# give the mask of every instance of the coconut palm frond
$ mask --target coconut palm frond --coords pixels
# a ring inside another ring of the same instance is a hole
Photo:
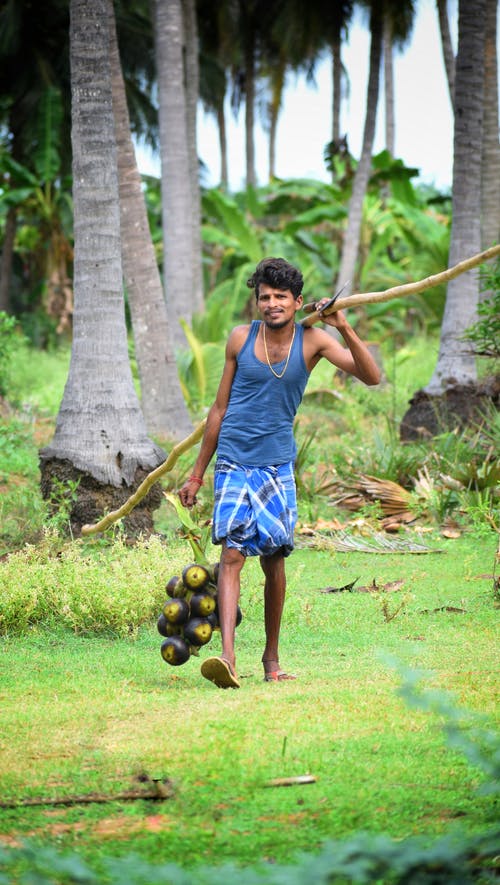
[[[378,478],[370,475],[361,474],[345,483],[337,483],[335,489],[336,497],[333,503],[354,512],[360,509],[368,503],[379,502],[384,516],[402,522],[411,522],[416,518],[410,511],[410,504],[412,500],[412,494],[398,484],[390,480]]]
[[[351,534],[341,531],[325,534],[315,533],[305,541],[304,545],[326,550],[330,549],[340,552],[357,552],[377,554],[420,554],[441,553],[443,549],[428,546],[410,539],[389,537],[384,533],[375,532],[368,537]]]

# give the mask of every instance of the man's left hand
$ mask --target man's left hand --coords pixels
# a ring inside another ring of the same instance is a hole
[[[324,298],[316,303],[316,309],[320,314],[322,322],[330,326],[337,328],[341,328],[346,326],[347,322],[345,315],[341,310],[332,312],[328,315],[323,316],[321,313],[322,307],[328,304],[331,299],[327,298]]]

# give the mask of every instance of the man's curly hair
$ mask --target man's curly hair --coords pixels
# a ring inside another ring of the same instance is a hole
[[[259,262],[253,274],[247,281],[248,288],[254,288],[256,299],[258,299],[259,293],[259,287],[261,283],[267,284],[275,289],[284,291],[289,289],[296,300],[301,295],[303,286],[303,277],[301,272],[295,267],[282,258],[268,257]]]

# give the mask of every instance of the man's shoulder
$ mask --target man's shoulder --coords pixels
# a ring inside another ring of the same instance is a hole
[[[247,339],[252,324],[242,324],[234,327],[231,331],[228,338],[228,349],[236,354],[241,348]]]
[[[325,335],[328,339],[330,337],[326,331],[315,326],[306,326],[302,327],[304,331],[304,343],[312,347],[316,347],[320,348],[325,339]]]

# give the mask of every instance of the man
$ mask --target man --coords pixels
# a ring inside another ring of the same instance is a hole
[[[265,680],[275,682],[296,678],[281,669],[279,659],[279,634],[286,589],[285,560],[293,548],[293,534],[297,515],[293,467],[296,453],[293,432],[293,421],[310,373],[321,358],[371,386],[380,381],[379,369],[366,346],[359,338],[340,310],[323,318],[326,325],[337,328],[347,346],[343,346],[324,330],[312,326],[307,328],[295,322],[295,314],[302,306],[303,277],[300,271],[281,258],[266,258],[259,263],[246,285],[255,289],[257,309],[261,319],[233,328],[227,341],[225,365],[215,401],[208,414],[205,431],[193,472],[179,492],[180,501],[189,508],[193,505],[207,467],[215,451],[213,542],[222,545],[218,582],[218,604],[222,641],[222,656],[205,659],[201,668],[202,675],[222,688],[239,688],[236,671],[234,641],[241,572],[246,556],[258,555],[265,578],[264,611],[266,642],[262,658]],[[315,306],[320,310],[329,299],[324,299]]]

